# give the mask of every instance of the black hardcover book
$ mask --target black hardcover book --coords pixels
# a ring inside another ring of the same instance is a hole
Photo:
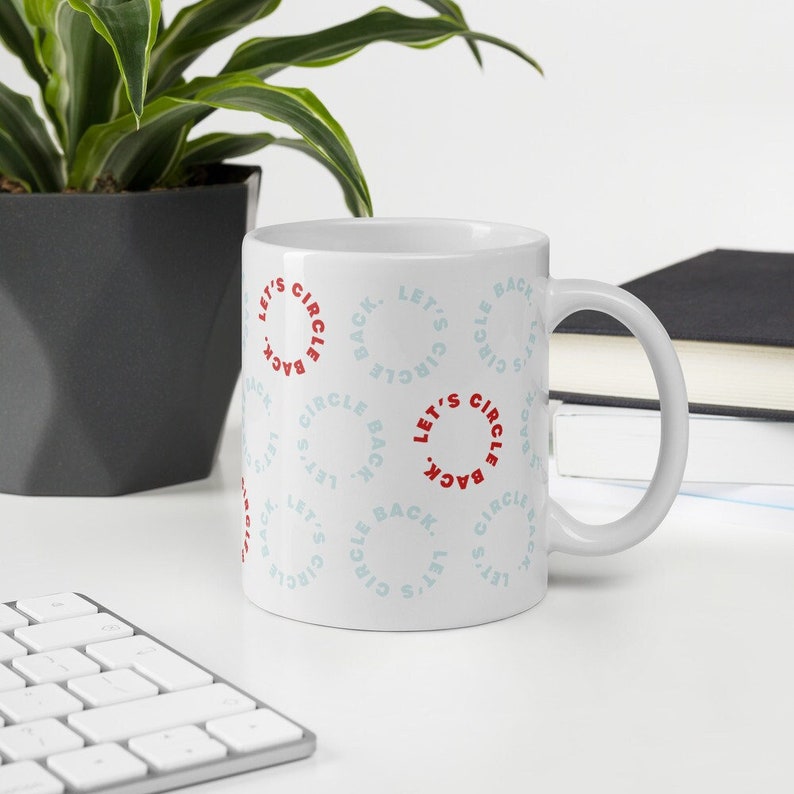
[[[682,363],[692,411],[733,415],[794,419],[794,254],[716,249],[620,285],[648,305],[667,329]],[[576,313],[562,322],[553,335],[550,379],[551,397],[571,402],[658,408],[655,386],[644,353],[625,327],[605,314],[589,311]]]

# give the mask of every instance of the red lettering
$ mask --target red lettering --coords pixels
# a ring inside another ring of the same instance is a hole
[[[251,522],[249,512],[249,503],[244,476],[241,481],[244,509],[244,514],[246,530],[241,551],[241,562],[245,564],[246,555],[249,550],[248,540],[250,539],[250,533],[247,529],[251,527]]]
[[[430,463],[430,468],[423,474],[428,477],[431,481],[436,479],[441,473],[441,469],[434,463],[433,463],[431,458],[428,458],[428,463]]]
[[[419,433],[413,436],[413,443],[427,443],[434,426],[433,419],[440,419],[439,410],[445,406],[453,409],[462,405],[458,393],[451,393],[444,397],[440,398],[437,404],[430,404],[425,411],[426,416],[420,416],[416,423]],[[481,484],[485,478],[481,467],[468,474],[458,475],[444,471],[428,457],[429,468],[423,473],[432,481],[438,480],[442,488],[449,488],[456,484],[462,490],[466,490],[470,483]],[[468,402],[470,406],[476,409],[486,417],[490,426],[490,434],[493,439],[500,438],[504,432],[503,425],[496,423],[500,416],[500,412],[493,404],[491,400],[485,398],[482,394],[475,392],[470,395]],[[485,463],[493,467],[498,464],[499,458],[494,452],[502,447],[502,441],[489,441],[490,448],[486,455]]]
[[[311,330],[313,334],[309,347],[306,352],[309,359],[317,361],[320,355],[316,347],[324,345],[325,340],[321,336],[326,330],[325,322],[316,316],[320,314],[320,304],[316,301],[309,303],[311,299],[311,292],[304,292],[304,286],[297,280],[291,286],[291,292],[297,298],[302,298],[302,303],[307,306],[307,312],[311,320]],[[301,358],[291,362],[286,361],[277,356],[267,337],[265,337],[265,348],[262,354],[276,372],[283,371],[285,376],[289,377],[293,374],[300,375],[305,374],[305,363]],[[258,316],[262,321],[266,321],[271,295],[271,290],[274,286],[278,293],[284,293],[288,286],[283,277],[278,277],[263,289],[263,294],[260,298],[260,304],[262,311]]]

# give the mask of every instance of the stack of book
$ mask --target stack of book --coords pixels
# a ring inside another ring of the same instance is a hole
[[[717,249],[621,285],[649,306],[670,334],[683,369],[690,405],[690,447],[685,482],[794,485],[794,254]],[[652,476],[658,450],[660,426],[656,385],[641,346],[619,322],[597,312],[579,312],[566,319],[552,336],[550,363],[550,397],[564,401],[553,417],[553,443],[558,474],[602,479],[647,480]]]

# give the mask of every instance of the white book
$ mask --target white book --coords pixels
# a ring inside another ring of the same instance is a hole
[[[653,473],[659,448],[660,418],[659,411],[606,406],[598,406],[563,403],[553,415],[553,444],[557,470],[560,475],[592,478],[649,481]],[[684,482],[794,485],[794,422],[704,414],[690,414],[690,434],[689,453],[684,476]]]

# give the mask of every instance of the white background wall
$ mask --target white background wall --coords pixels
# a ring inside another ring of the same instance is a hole
[[[511,55],[484,44],[485,71],[480,72],[462,41],[452,41],[432,51],[417,51],[389,44],[374,45],[347,62],[322,70],[293,69],[277,76],[276,83],[307,86],[316,92],[347,130],[368,176],[377,214],[465,217],[510,221],[541,228],[552,236],[552,269],[556,276],[587,276],[617,283],[715,246],[794,251],[794,4],[789,0],[487,0],[461,0],[471,27],[510,39],[537,57],[546,70],[545,80]],[[259,223],[345,215],[339,189],[320,167],[298,153],[272,149],[247,158],[265,168]],[[362,14],[378,4],[376,0],[285,0],[275,14],[232,39],[234,45],[250,35],[308,32]],[[217,113],[202,125],[205,129],[276,129],[256,117]],[[1,77],[18,90],[30,85],[9,54],[0,52]],[[229,43],[215,47],[191,71],[206,74],[222,66],[231,51]],[[395,0],[390,5],[406,13],[431,13],[423,3]],[[164,0],[167,19],[183,4],[180,0]]]

